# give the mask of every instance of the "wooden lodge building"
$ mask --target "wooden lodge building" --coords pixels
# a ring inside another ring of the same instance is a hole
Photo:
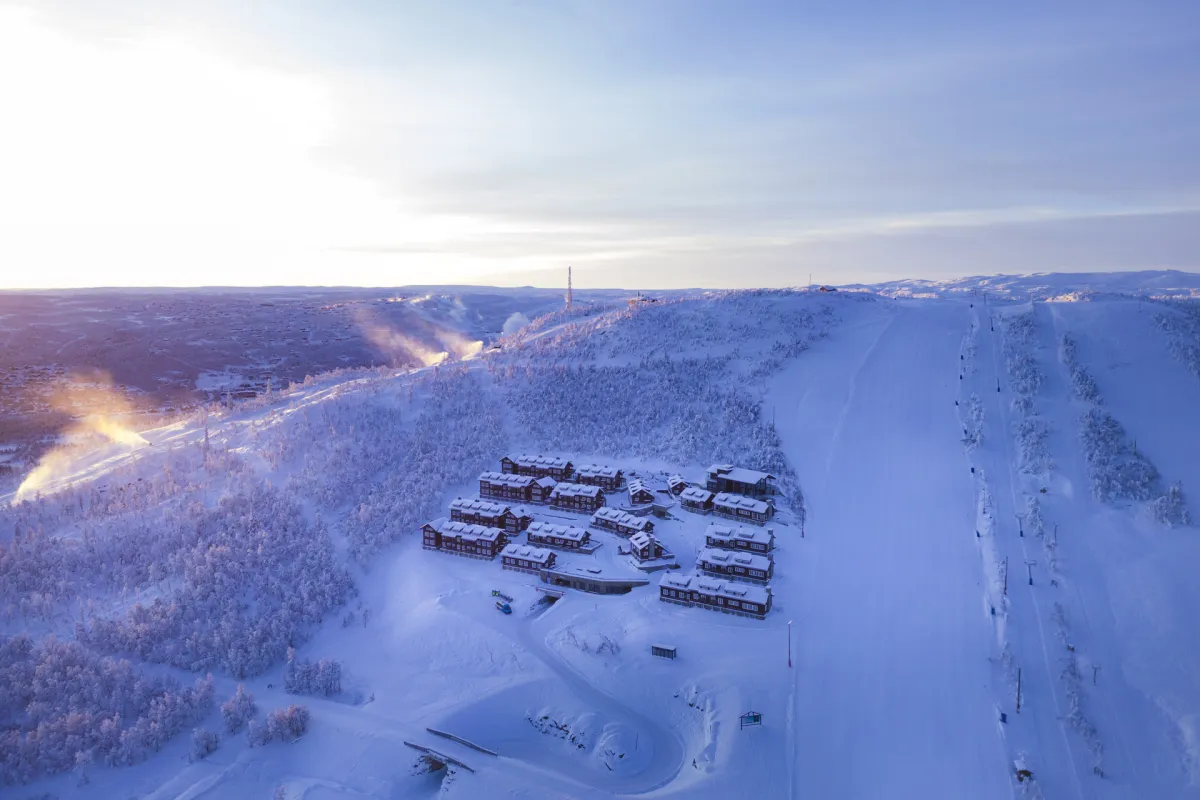
[[[690,486],[682,491],[679,497],[681,507],[690,512],[704,514],[712,513],[714,493],[700,487]]]
[[[630,550],[630,555],[639,562],[651,561],[663,558],[668,555],[661,544],[650,532],[640,532],[631,536],[629,540]]]
[[[555,553],[550,550],[517,543],[510,543],[501,552],[502,568],[532,574],[540,574],[541,569],[548,569],[553,567],[557,558]]]
[[[708,526],[705,536],[707,547],[739,551],[748,551],[756,553],[770,553],[774,547],[774,534],[772,528],[749,528],[744,526],[719,523],[713,523]]]
[[[706,489],[715,493],[733,493],[756,497],[761,497],[777,494],[776,477],[768,473],[738,467],[728,464],[717,464],[709,467],[707,471]]]
[[[744,580],[761,583],[766,583],[773,575],[773,560],[768,556],[728,550],[705,548],[698,555],[696,563],[697,569],[711,574],[736,580]]]
[[[689,487],[689,483],[681,476],[676,474],[668,477],[666,482],[668,491],[672,496],[678,496]]]
[[[423,548],[489,560],[493,560],[498,552],[507,544],[507,537],[504,531],[497,528],[439,518],[423,526]]]
[[[543,504],[547,502],[554,485],[553,478],[536,479],[530,476],[525,476],[495,472],[484,472],[479,477],[479,493],[481,498],[508,501],[519,503],[532,503]]]
[[[606,507],[596,510],[591,519],[590,524],[595,527],[612,531],[622,536],[628,537],[641,532],[651,533],[654,528],[654,523],[649,519],[633,515],[615,508]]]
[[[587,513],[591,513],[605,505],[605,497],[603,489],[599,487],[573,483],[559,483],[550,490],[549,497],[550,505],[556,508]]]
[[[655,493],[640,479],[632,479],[628,481],[628,492],[631,505],[638,506],[652,504],[655,499]]]
[[[527,531],[527,539],[530,544],[566,550],[578,550],[587,546],[590,541],[590,533],[587,529],[568,525],[555,524],[542,521],[532,522]]]
[[[725,581],[719,579],[696,575],[686,576],[668,572],[660,580],[660,600],[686,606],[697,606],[726,613],[763,619],[771,609],[772,599],[770,588]]]
[[[616,492],[624,481],[623,471],[615,467],[592,464],[578,466],[575,471],[574,481],[581,484],[599,486],[607,492]]]
[[[464,522],[502,529],[513,536],[526,529],[532,523],[532,518],[523,507],[513,508],[505,504],[486,500],[470,498],[456,498],[450,505],[450,520],[460,522]]]
[[[740,522],[747,522],[762,526],[773,516],[774,507],[768,502],[736,494],[720,493],[713,498],[713,513],[719,516]]]
[[[505,457],[501,459],[501,471],[505,474],[511,474],[541,478],[548,477],[558,481],[570,480],[574,472],[573,464],[565,458],[522,454],[512,457]]]

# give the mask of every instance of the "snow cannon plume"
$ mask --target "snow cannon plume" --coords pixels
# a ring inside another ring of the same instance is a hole
[[[148,445],[148,441],[121,420],[135,412],[133,405],[113,384],[107,372],[90,375],[73,375],[51,396],[50,405],[53,410],[71,416],[72,420],[60,434],[61,442],[44,455],[19,486],[14,499],[19,502],[47,489],[72,473],[79,465],[84,456],[94,451],[98,443],[113,444],[135,449]]]
[[[353,316],[355,323],[368,341],[389,358],[393,366],[410,365],[414,360],[424,366],[434,366],[453,358],[461,359],[475,355],[482,351],[483,341],[473,341],[450,329],[436,328],[430,334],[436,344],[426,344],[382,321],[366,310],[357,309]]]

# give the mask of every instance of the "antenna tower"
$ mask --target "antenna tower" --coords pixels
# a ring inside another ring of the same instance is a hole
[[[572,306],[573,301],[572,290],[572,270],[571,266],[568,266],[568,282],[566,298],[566,306],[569,310]]]

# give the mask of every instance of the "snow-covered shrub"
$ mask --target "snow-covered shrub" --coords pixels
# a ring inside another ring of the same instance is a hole
[[[1186,526],[1192,524],[1180,483],[1176,482],[1168,487],[1164,493],[1152,501],[1150,505],[1150,511],[1156,521],[1168,527]]]
[[[1081,434],[1094,496],[1104,503],[1119,499],[1151,501],[1148,510],[1156,521],[1169,527],[1191,524],[1180,484],[1176,483],[1162,491],[1159,472],[1148,458],[1137,450],[1118,421],[1101,408],[1103,400],[1095,381],[1079,359],[1077,342],[1065,334],[1060,341],[1061,358],[1068,371],[1076,397],[1092,405],[1081,419]]]
[[[1019,470],[1028,475],[1041,475],[1050,471],[1053,467],[1047,443],[1049,431],[1048,424],[1040,417],[1035,414],[1019,419],[1013,423],[1013,432],[1017,447]]]
[[[1014,394],[1010,405],[1017,418],[1012,424],[1017,450],[1018,469],[1025,475],[1044,475],[1053,468],[1047,444],[1049,429],[1047,423],[1037,413],[1035,398],[1045,378],[1034,355],[1037,347],[1035,310],[1031,310],[1007,317],[1003,332],[1003,349],[1009,382]]]
[[[1168,309],[1157,314],[1155,318],[1159,327],[1167,336],[1169,349],[1172,355],[1183,363],[1196,378],[1200,379],[1200,303],[1192,299],[1166,302]]]
[[[0,639],[0,784],[22,783],[43,776],[67,771],[94,760],[114,766],[136,763],[211,711],[213,690],[211,676],[197,680],[193,688],[185,689],[174,679],[137,672],[128,661],[101,656],[75,642],[61,642],[51,638],[36,643],[26,635]]]
[[[977,394],[973,393],[968,401],[964,417],[964,435],[963,442],[968,449],[975,449],[982,441],[983,436],[984,408],[983,403]]]
[[[236,733],[250,721],[257,712],[258,708],[253,695],[246,689],[244,685],[239,683],[234,694],[229,700],[222,704],[220,709],[223,721],[228,732]]]
[[[193,730],[192,745],[190,756],[192,760],[201,760],[217,750],[219,746],[219,737],[217,733],[208,730],[204,728],[197,728]]]
[[[1032,352],[1036,349],[1036,317],[1034,309],[1028,311],[1008,317],[1005,324],[1003,349],[1010,386],[1017,395],[1034,396],[1039,390],[1045,378]]]
[[[1104,502],[1122,499],[1148,501],[1156,496],[1160,478],[1159,473],[1148,459],[1132,447],[1122,426],[1109,414],[1100,408],[1091,408],[1083,415],[1081,423],[1081,437],[1092,483],[1094,497]]]
[[[1079,360],[1077,344],[1069,335],[1063,335],[1060,342],[1063,362],[1067,368],[1074,394],[1079,399],[1098,405],[1103,403],[1098,386],[1091,375]]]
[[[296,660],[295,651],[289,648],[284,673],[284,686],[286,691],[293,694],[303,694],[329,696],[339,694],[342,689],[341,684],[342,668],[341,663],[335,660],[323,659],[316,662]]]
[[[1044,519],[1041,512],[1040,501],[1036,495],[1031,495],[1026,497],[1026,509],[1024,522],[1024,526],[1033,534],[1039,537],[1044,536]]]
[[[306,733],[310,720],[310,712],[306,706],[292,704],[284,708],[278,708],[270,712],[265,721],[261,723],[253,719],[248,726],[248,739],[252,746],[263,745],[277,740],[287,742],[294,741]]]

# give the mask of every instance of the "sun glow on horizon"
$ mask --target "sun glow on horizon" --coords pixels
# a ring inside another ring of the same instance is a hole
[[[0,126],[0,176],[0,288],[73,286],[247,283],[248,269],[255,283],[336,283],[339,266],[356,259],[383,262],[393,279],[429,275],[406,258],[361,254],[401,242],[414,248],[470,230],[469,220],[413,215],[376,183],[322,158],[322,150],[337,133],[339,111],[328,87],[320,78],[237,61],[198,42],[154,32],[136,40],[88,41],[54,29],[29,10],[0,7],[0,107],[5,108],[5,123]],[[436,271],[454,274],[468,266],[443,260]]]

